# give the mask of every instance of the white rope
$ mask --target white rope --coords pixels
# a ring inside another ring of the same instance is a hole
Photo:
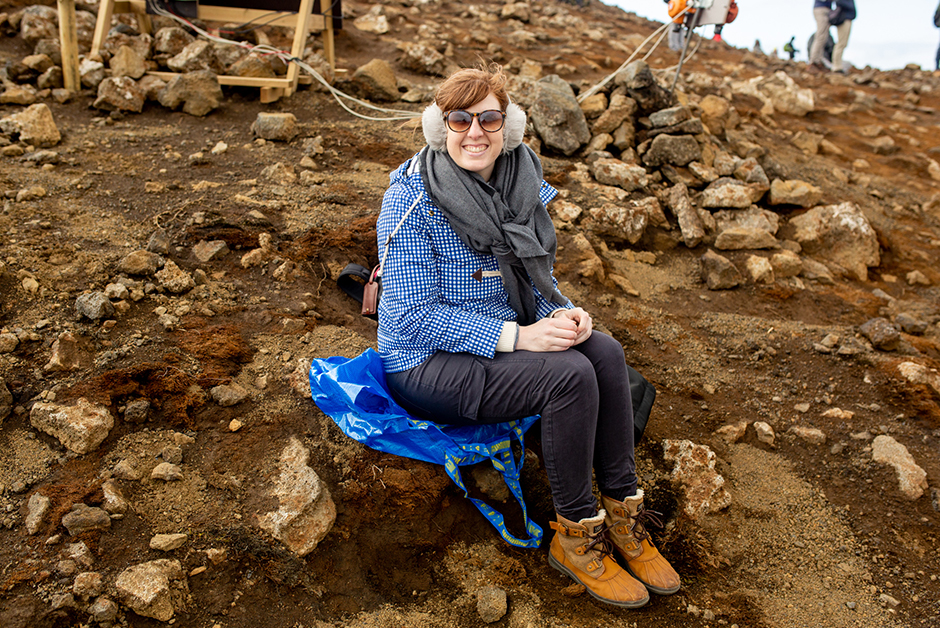
[[[371,121],[406,121],[420,117],[422,113],[404,110],[384,108],[354,97],[333,87],[325,78],[308,64],[300,59],[292,57],[290,53],[265,44],[253,45],[242,42],[237,42],[212,35],[194,24],[178,16],[171,13],[154,3],[153,7],[156,14],[172,19],[195,31],[208,40],[227,45],[234,45],[252,52],[276,56],[286,63],[295,63],[301,69],[309,74],[324,87],[328,90],[341,107],[354,116]],[[392,115],[380,117],[363,115],[350,108],[342,99],[346,99],[351,102],[371,110]]]
[[[658,35],[660,36],[655,45],[649,51],[643,59],[647,59],[658,46],[666,34],[666,29],[672,25],[674,20],[684,15],[689,11],[690,7],[687,6],[683,11],[657,29],[638,46],[626,61],[625,61],[612,73],[607,76],[594,86],[576,98],[579,103],[596,93],[601,89],[621,71],[632,62],[635,57],[649,41]]]

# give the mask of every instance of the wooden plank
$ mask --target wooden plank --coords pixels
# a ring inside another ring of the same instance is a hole
[[[228,75],[216,75],[217,80],[220,85],[225,85],[249,87],[259,87],[282,88],[291,86],[289,80],[285,78],[273,78],[243,77]],[[173,72],[151,71],[146,74],[156,76],[167,82],[180,74]]]
[[[259,25],[272,26],[279,26],[292,28],[296,27],[298,20],[298,15],[294,13],[284,13],[275,18],[276,12],[259,10],[221,7],[200,5],[198,9],[199,19],[210,21],[246,23],[256,21]],[[308,10],[308,31],[322,30],[325,21],[323,16],[311,15]]]
[[[60,44],[64,84],[65,88],[71,91],[80,91],[80,83],[77,36],[75,0],[57,0],[60,37]]]
[[[110,25],[112,16],[117,7],[114,5],[118,4],[122,6],[120,12],[129,12],[129,3],[115,3],[114,0],[101,0],[98,11],[95,32],[93,38],[90,54],[93,57],[98,55],[110,29]]]
[[[291,58],[302,59],[308,30],[308,21],[311,15],[313,0],[301,0],[300,6],[296,21],[292,49],[291,47]],[[290,87],[286,93],[288,96],[296,90],[299,73],[299,66],[295,63],[291,62],[288,66],[287,71],[287,77],[290,83]]]

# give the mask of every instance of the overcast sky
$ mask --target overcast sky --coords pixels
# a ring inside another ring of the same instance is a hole
[[[858,16],[854,22],[844,60],[859,68],[869,65],[884,70],[901,68],[910,63],[916,63],[925,69],[932,70],[940,36],[940,30],[934,27],[932,19],[939,0],[903,0],[896,2],[885,0],[855,0]],[[739,16],[733,23],[724,28],[722,35],[727,43],[740,48],[751,48],[759,38],[763,50],[769,53],[776,47],[780,56],[784,56],[782,49],[791,36],[796,36],[797,60],[807,60],[806,40],[815,32],[815,21],[813,17],[813,0],[738,0]],[[664,0],[602,0],[605,4],[614,5],[652,20],[664,22],[669,18]],[[713,26],[705,26],[696,31],[710,38],[713,33]]]

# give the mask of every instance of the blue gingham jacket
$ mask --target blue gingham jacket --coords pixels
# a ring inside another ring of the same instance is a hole
[[[382,283],[383,292],[379,304],[378,349],[386,372],[400,372],[419,365],[438,350],[456,353],[464,352],[492,358],[505,321],[514,321],[517,315],[511,307],[498,270],[496,257],[475,252],[464,244],[426,192],[419,169],[419,160],[417,154],[390,175],[390,187],[385,193],[377,226],[379,259],[385,254],[385,242],[414,203],[414,208],[395,233],[383,266]],[[533,286],[539,317],[545,317],[560,306],[547,302]],[[546,206],[558,193],[544,180],[541,184],[540,198]]]

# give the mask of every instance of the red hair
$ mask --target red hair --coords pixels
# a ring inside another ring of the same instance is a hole
[[[510,102],[506,85],[508,78],[503,72],[501,66],[495,65],[490,68],[467,68],[459,70],[446,79],[438,88],[435,97],[435,102],[443,112],[459,109],[465,109],[493,94],[499,102],[501,107],[504,111]]]

